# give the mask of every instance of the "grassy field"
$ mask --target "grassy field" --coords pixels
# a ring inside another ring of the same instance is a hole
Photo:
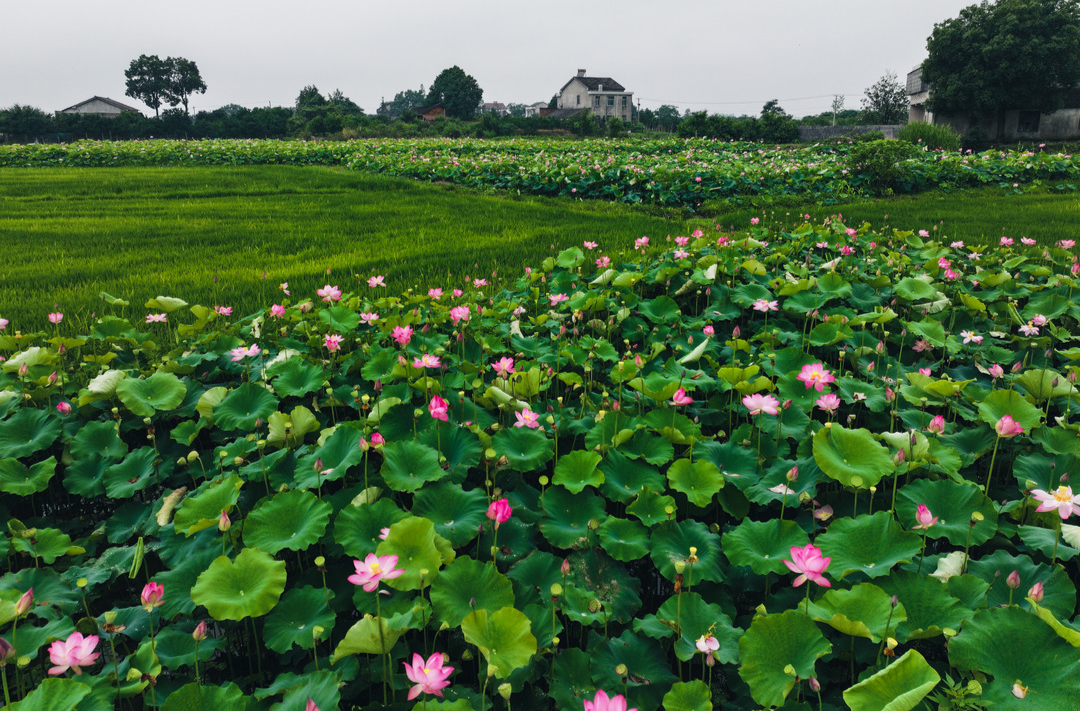
[[[386,274],[390,294],[416,286],[461,286],[466,275],[492,278],[492,271],[514,276],[526,265],[536,266],[554,251],[592,239],[612,254],[629,250],[635,238],[647,234],[658,247],[667,235],[686,234],[697,227],[744,229],[756,215],[766,224],[791,226],[808,213],[815,221],[840,212],[847,223],[933,230],[951,239],[996,243],[1000,236],[1030,236],[1044,243],[1080,236],[1080,203],[1074,194],[1043,190],[1021,195],[995,188],[949,193],[942,192],[827,207],[811,205],[732,210],[706,221],[685,213],[603,203],[481,194],[469,190],[322,167],[261,166],[232,168],[0,169],[0,242],[3,246],[0,316],[33,328],[54,308],[80,319],[99,309],[101,291],[132,301],[131,316],[141,318],[145,300],[160,295],[178,296],[192,303],[231,305],[240,313],[252,311],[278,298],[277,284],[287,279],[299,295],[309,296],[327,281],[352,290],[371,274]]]

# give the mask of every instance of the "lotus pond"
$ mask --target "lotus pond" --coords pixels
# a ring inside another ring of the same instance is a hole
[[[309,295],[281,286],[276,302],[251,315],[162,295],[139,309],[109,296],[112,310],[78,331],[58,311],[41,323],[0,323],[0,501],[6,569],[0,581],[4,697],[12,709],[476,709],[618,709],[658,710],[982,708],[1076,711],[1080,656],[1077,598],[1080,502],[1068,479],[1080,469],[1080,423],[1071,420],[1080,355],[1074,245],[1031,240],[989,248],[833,220],[777,232],[756,224],[739,234],[694,232],[658,254],[586,242],[495,286],[480,278],[424,293],[390,294],[377,274],[352,294],[330,284]]]

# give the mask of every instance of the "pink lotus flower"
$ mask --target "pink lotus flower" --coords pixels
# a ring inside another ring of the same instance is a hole
[[[218,305],[213,308],[215,313],[221,316],[231,316],[233,311],[232,307]]]
[[[1031,323],[1036,326],[1044,326],[1048,321],[1047,317],[1041,314],[1037,314],[1032,320]]]
[[[339,301],[341,298],[342,292],[336,285],[332,286],[327,284],[322,288],[317,290],[317,295],[321,297],[323,302]]]
[[[682,247],[687,246],[690,238],[685,236],[676,236],[675,239],[676,244]]]
[[[693,404],[693,399],[689,396],[688,396],[684,388],[680,388],[674,393],[672,401],[670,401],[673,406],[683,406]]]
[[[603,256],[595,260],[598,268],[607,268],[611,262],[610,257],[606,256]]]
[[[1068,519],[1071,515],[1076,514],[1080,515],[1080,495],[1074,495],[1070,486],[1059,486],[1057,490],[1051,493],[1040,489],[1032,490],[1032,497],[1040,503],[1035,512],[1056,511],[1063,521]]]
[[[280,318],[284,316],[286,312],[286,308],[282,305],[278,304],[272,304],[270,311],[270,315],[275,318]]]
[[[462,321],[469,321],[471,318],[471,312],[468,306],[458,306],[450,309],[450,316],[453,323],[455,325]]]
[[[916,515],[917,525],[912,528],[917,529],[928,529],[936,523],[939,519],[933,515],[925,504],[919,504],[917,508]]]
[[[1021,237],[1021,242],[1025,245],[1032,245],[1036,244],[1036,240],[1025,237]]]
[[[48,670],[48,675],[59,675],[72,668],[76,675],[81,675],[81,666],[91,666],[100,655],[94,652],[99,640],[98,636],[92,635],[84,638],[80,632],[73,632],[65,641],[57,640],[50,645],[49,653],[51,662],[55,665]]]
[[[512,508],[507,498],[505,497],[491,503],[485,515],[493,521],[496,530],[503,523],[507,522],[510,518],[512,513]]]
[[[984,337],[975,333],[971,331],[961,331],[961,335],[963,339],[963,343],[967,344],[972,342],[978,345],[983,341]]]
[[[324,339],[324,345],[331,353],[339,351],[341,348],[341,344],[344,340],[343,336],[335,334],[327,334]]]
[[[27,613],[31,608],[33,604],[33,589],[32,587],[22,594],[16,603],[15,608],[15,613],[16,617],[21,617]]]
[[[793,587],[798,587],[808,580],[812,581],[823,587],[831,587],[831,583],[824,578],[822,574],[827,568],[832,557],[822,557],[821,550],[809,543],[802,548],[793,546],[790,551],[793,561],[783,560],[784,564],[793,572],[800,573],[793,583]]]
[[[1024,432],[1024,428],[1014,421],[1010,415],[1003,415],[995,425],[995,430],[999,437],[1006,438],[1014,437]]]
[[[451,683],[446,680],[455,668],[443,666],[444,660],[443,654],[436,652],[425,661],[420,655],[414,653],[412,664],[403,661],[408,679],[415,684],[409,692],[407,700],[413,700],[422,693],[432,694],[443,698],[442,689]]]
[[[380,318],[378,314],[373,312],[361,312],[360,317],[361,321],[369,325],[374,324]]]
[[[593,701],[584,700],[584,711],[637,711],[637,708],[627,709],[627,703],[625,697],[621,695],[617,695],[609,699],[605,691],[601,690],[597,691]]]
[[[448,402],[437,395],[433,395],[429,403],[429,410],[430,414],[433,418],[448,422]]]
[[[835,412],[841,404],[840,398],[836,395],[831,393],[820,396],[815,402],[820,409],[830,414]]]
[[[804,382],[806,389],[815,388],[819,393],[824,391],[824,386],[835,381],[835,377],[826,369],[823,363],[817,363],[804,365],[796,379]]]
[[[208,636],[206,623],[203,619],[192,632],[192,638],[198,642],[206,640]]]
[[[374,432],[371,436],[371,444],[376,447],[381,446],[385,444],[385,439],[379,432]]]
[[[154,582],[150,582],[145,585],[140,596],[140,604],[148,612],[152,612],[153,609],[164,604],[164,585]]]
[[[711,634],[705,634],[698,638],[695,643],[696,648],[701,652],[707,654],[718,651],[719,647],[719,641]]]
[[[514,358],[504,357],[497,361],[492,363],[492,368],[503,377],[506,378],[511,374],[515,372]]]
[[[779,414],[780,401],[771,395],[763,395],[759,393],[745,396],[741,401],[748,409],[750,415],[757,415],[764,414],[775,415]]]
[[[425,353],[419,358],[414,358],[413,365],[414,368],[438,368],[441,364],[439,357],[429,353]]]
[[[409,326],[398,326],[393,328],[392,333],[392,338],[401,346],[406,346],[410,341],[414,330]]]
[[[64,401],[60,401],[56,406],[56,410],[63,415],[69,414],[72,408],[69,402]]]
[[[647,247],[649,243],[649,238],[646,236],[644,236],[635,240],[635,251],[642,250]]]
[[[937,434],[943,433],[945,429],[945,423],[943,415],[937,415],[932,419],[927,427],[927,431]]]
[[[674,258],[679,260],[688,258],[690,253],[683,249],[676,249],[673,253]]]
[[[711,336],[715,334],[715,328],[711,325],[706,325],[703,329],[703,333],[708,336]]]
[[[919,368],[918,371],[920,375],[926,376],[930,376],[932,372],[932,368],[928,367],[924,368]]]
[[[390,527],[385,527],[380,529],[379,540],[386,540],[390,532]]]
[[[1032,599],[1035,603],[1040,603],[1044,597],[1044,587],[1042,582],[1038,580],[1029,590],[1027,596]]]
[[[386,286],[384,279],[386,275],[377,275],[370,277],[367,281],[367,285],[372,288],[378,287],[382,287]]]
[[[63,319],[64,315],[60,312],[53,312],[48,314],[48,319],[50,323],[55,324],[59,324]]]
[[[464,292],[460,289],[456,288],[452,290],[452,296],[455,298],[462,296]]]
[[[473,286],[478,289],[489,284],[486,279],[478,278],[474,278],[472,281]]]
[[[999,244],[1002,246],[1010,246],[1014,244],[1014,239],[1004,236],[1000,238]]]
[[[380,581],[384,579],[389,580],[399,577],[404,574],[405,570],[395,568],[398,562],[398,555],[378,556],[374,553],[369,553],[364,561],[354,560],[355,574],[348,577],[348,582],[358,585],[362,585],[365,592],[372,592],[377,588]]]
[[[691,236],[694,238],[700,238],[704,236],[704,232],[700,229],[698,229],[693,231]]]
[[[320,711],[319,707],[315,703],[313,699],[309,697],[304,711]]]
[[[585,240],[582,245],[587,249],[591,250],[595,249],[598,245],[598,243]]]
[[[1006,578],[1006,584],[1009,588],[1013,589],[1017,589],[1020,587],[1021,581],[1018,571],[1014,569]]]
[[[534,428],[541,428],[539,421],[539,414],[525,407],[524,411],[520,412],[515,411],[516,422],[514,426],[519,428],[521,427]]]
[[[950,248],[957,249],[963,249],[964,245],[964,241],[955,241],[950,244]]]
[[[995,363],[987,370],[993,379],[997,379],[1003,377],[1004,371],[1001,365]]]
[[[759,218],[755,217],[750,219],[750,224],[755,225],[759,224],[760,220]]]
[[[778,309],[778,301],[768,301],[764,299],[758,299],[753,304],[753,309],[760,312],[777,311]]]
[[[253,357],[259,354],[261,350],[257,344],[253,344],[248,347],[240,346],[230,350],[228,353],[232,358],[232,362],[238,362],[247,357]]]
[[[10,323],[8,319],[0,318],[0,330],[6,330],[7,327],[9,323]]]
[[[291,292],[289,290],[289,284],[287,281],[279,284],[279,289],[283,291],[287,295],[291,295]]]
[[[167,322],[167,315],[164,313],[159,313],[155,314],[151,313],[152,314],[147,314],[145,321],[147,323],[163,323]]]

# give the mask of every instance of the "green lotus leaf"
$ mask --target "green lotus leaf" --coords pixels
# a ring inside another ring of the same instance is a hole
[[[1049,610],[1041,607],[1029,597],[1027,601],[1036,615],[1047,624],[1064,640],[1074,647],[1080,647],[1080,631],[1071,627],[1067,627],[1057,620]]]
[[[960,668],[992,675],[992,681],[983,684],[983,699],[993,704],[993,708],[1005,711],[1029,710],[1034,702],[1040,711],[1075,711],[1077,705],[1076,680],[1080,674],[1080,655],[1048,625],[1031,614],[1016,607],[997,608],[992,607],[977,613],[948,644],[949,663]],[[1012,692],[1014,683],[1028,689],[1026,699],[1017,698]]]
[[[575,647],[561,650],[554,658],[554,681],[550,693],[558,709],[575,709],[582,704],[582,698],[593,699],[596,688],[592,680],[591,657],[582,650]]]
[[[460,547],[475,538],[482,526],[488,523],[486,512],[489,504],[487,495],[482,489],[464,490],[459,486],[445,481],[422,488],[414,497],[412,514],[431,520],[435,526],[436,533],[445,538],[455,547]]]
[[[188,305],[188,303],[179,298],[160,296],[147,300],[144,308],[170,313]]]
[[[371,614],[367,614],[348,630],[345,636],[335,649],[332,656],[333,663],[347,656],[354,654],[389,654],[396,642],[407,630],[392,628],[385,618],[374,618]]]
[[[285,694],[281,702],[272,706],[275,711],[301,711],[307,708],[309,700],[320,709],[338,709],[341,695],[339,688],[343,683],[344,668],[334,672],[326,669],[303,674],[289,673],[280,674],[270,687],[255,691],[256,699],[263,699],[269,695]]]
[[[337,427],[329,437],[314,451],[299,458],[296,468],[295,482],[298,487],[309,489],[317,489],[322,482],[338,480],[346,476],[351,469],[361,464],[365,455],[360,443],[363,438],[362,431],[349,427]],[[321,470],[317,471],[317,464],[321,465]]]
[[[775,519],[759,522],[744,519],[736,528],[722,535],[722,547],[727,558],[733,565],[748,566],[756,574],[785,573],[789,570],[783,563],[784,559],[791,560],[790,548],[795,547],[804,547],[809,541],[807,534],[793,521]]]
[[[363,559],[370,553],[374,553],[381,541],[380,536],[383,528],[387,528],[409,516],[388,499],[382,499],[358,506],[345,506],[335,520],[334,529],[334,540],[343,547],[347,555],[353,558]]]
[[[323,387],[326,381],[327,373],[324,369],[299,357],[292,357],[276,364],[269,369],[267,374],[271,381],[276,393],[283,396],[299,397],[318,390]]]
[[[560,568],[563,561],[549,553],[534,549],[528,556],[514,564],[509,570],[506,576],[514,582],[514,590],[518,609],[531,605],[547,605],[550,600],[550,585],[564,580]]]
[[[910,650],[885,668],[844,691],[843,696],[845,703],[854,711],[909,711],[917,706],[927,694],[934,689],[941,679],[938,673],[928,664],[923,656],[914,650]]]
[[[323,627],[322,637],[326,639],[330,639],[337,618],[328,606],[327,592],[322,589],[306,586],[291,589],[285,593],[278,605],[267,615],[263,628],[264,642],[268,648],[281,654],[288,652],[294,645],[304,649],[311,649],[315,646],[314,627]]]
[[[240,430],[250,431],[254,429],[256,421],[261,419],[265,421],[277,409],[278,399],[264,387],[249,382],[245,382],[225,396],[213,409],[213,421],[223,431]]]
[[[1004,415],[1008,415],[1015,421],[1021,425],[1026,433],[1039,426],[1042,419],[1042,411],[1029,404],[1021,394],[1013,390],[995,390],[978,403],[978,408],[981,419],[993,427]]]
[[[834,424],[818,431],[813,438],[813,454],[815,462],[825,474],[847,486],[866,488],[877,485],[881,478],[893,472],[894,467],[889,450],[880,444],[867,429],[850,430]]]
[[[24,407],[0,424],[0,458],[22,458],[44,449],[52,444],[60,434],[61,428],[60,420],[48,411]]]
[[[28,496],[46,489],[55,473],[57,461],[53,455],[47,459],[36,463],[28,468],[14,458],[0,459],[0,491],[18,496]]]
[[[204,606],[215,620],[227,620],[240,621],[247,617],[257,617],[267,614],[278,602],[286,584],[285,562],[275,560],[270,554],[253,548],[244,548],[233,561],[224,555],[216,558],[207,570],[200,574],[195,585],[191,590],[191,599],[198,605]]]
[[[159,470],[161,463],[157,457],[157,453],[153,447],[144,447],[130,453],[122,462],[111,466],[106,470],[103,479],[107,495],[111,498],[129,498],[137,492],[146,488],[159,479]]]
[[[743,631],[732,627],[732,622],[719,605],[708,603],[697,593],[684,592],[673,596],[663,603],[655,615],[647,615],[634,622],[634,630],[657,639],[667,638],[676,635],[675,652],[680,660],[687,661],[700,653],[696,647],[696,640],[707,634],[712,634],[721,645],[715,654],[719,663],[738,663],[738,640]]]
[[[989,540],[997,530],[997,511],[992,501],[983,495],[981,488],[967,483],[959,483],[944,479],[935,481],[921,479],[901,487],[897,500],[897,516],[911,530],[917,523],[915,516],[919,504],[925,504],[938,521],[925,532],[929,539],[945,538],[954,546],[965,546],[970,538],[970,546],[977,546]],[[978,511],[982,519],[973,520],[972,515]]]
[[[443,562],[443,553],[438,549],[434,526],[430,520],[416,517],[408,517],[391,525],[387,537],[378,546],[376,551],[379,556],[398,555],[397,567],[406,571],[403,575],[394,579],[384,580],[385,584],[392,588],[405,591],[418,589],[431,584],[435,578]],[[421,570],[427,570],[426,576],[422,574]]]
[[[469,470],[480,462],[483,448],[477,436],[465,428],[436,421],[433,426],[424,430],[419,437],[419,442],[439,451],[448,466],[448,471],[455,481],[462,481]]]
[[[698,563],[688,564],[683,573],[683,585],[690,587],[704,581],[722,582],[721,565],[720,538],[717,534],[711,533],[705,524],[694,520],[667,521],[656,527],[652,534],[652,544],[651,557],[654,564],[662,575],[670,581],[674,581],[676,573],[675,562],[686,561],[689,556],[691,546],[697,549]]]
[[[231,474],[227,477],[223,475],[208,482],[204,482],[199,488],[181,501],[175,513],[173,520],[175,530],[189,536],[206,529],[218,526],[220,516],[223,511],[229,511],[237,503],[243,483],[236,474]]]
[[[950,593],[947,585],[932,577],[898,569],[878,583],[887,594],[896,596],[899,603],[903,605],[907,614],[907,619],[894,626],[895,632],[891,635],[902,642],[915,639],[923,639],[941,635],[944,628],[958,630],[973,614],[973,610],[962,603]]]
[[[599,536],[602,548],[615,559],[621,561],[633,561],[643,557],[649,553],[649,531],[641,524],[632,520],[608,517],[600,527]]]
[[[594,621],[611,620],[622,623],[629,622],[641,605],[641,580],[630,573],[624,565],[616,561],[598,548],[591,547],[572,553],[567,560],[570,570],[566,580],[568,584],[582,592],[583,611],[587,613],[589,600],[595,599],[603,605],[603,612],[594,616]]]
[[[0,577],[0,590],[5,591],[4,599],[17,600],[28,588],[34,588],[36,602],[47,601],[50,607],[55,607],[67,615],[72,615],[81,606],[81,598],[78,590],[52,569],[31,567]],[[29,615],[37,615],[37,608],[32,608]],[[23,646],[21,640],[18,645]]]
[[[1068,561],[1080,554],[1080,550],[1067,544],[1055,530],[1034,526],[1019,526],[1018,530],[1021,540],[1031,549],[1040,551],[1046,559],[1051,560],[1055,557],[1059,560]]]
[[[467,557],[459,557],[438,574],[431,583],[430,597],[436,618],[454,628],[460,626],[463,619],[475,610],[497,611],[505,607],[514,607],[515,599],[510,580],[504,576],[490,563],[483,563]]]
[[[540,530],[550,543],[557,548],[576,548],[586,544],[588,535],[588,525],[590,520],[601,520],[606,516],[603,499],[590,492],[573,494],[560,487],[552,486],[545,491],[541,499],[544,514],[540,524]]]
[[[815,660],[831,652],[832,646],[821,633],[815,623],[800,610],[789,610],[783,613],[757,617],[739,640],[739,651],[742,664],[739,669],[739,675],[749,686],[753,700],[765,707],[781,706],[797,682],[796,676],[802,679],[819,676],[814,672]],[[788,673],[788,667],[794,670],[794,675]]]
[[[537,641],[531,630],[531,623],[526,615],[513,607],[505,607],[497,611],[490,613],[485,609],[476,610],[465,617],[460,626],[466,642],[479,648],[489,666],[489,672],[498,678],[505,679],[514,671],[527,665],[532,657],[537,651]]]
[[[246,705],[246,698],[239,687],[230,682],[222,686],[202,685],[191,682],[172,692],[161,706],[161,711],[221,711],[225,709],[243,709]]]
[[[652,527],[659,523],[668,521],[673,517],[676,510],[674,497],[656,493],[656,489],[650,488],[643,488],[633,502],[626,508],[627,512],[637,517],[647,526]]]
[[[724,478],[716,465],[706,459],[699,459],[692,462],[688,459],[678,459],[668,468],[667,477],[671,488],[686,495],[689,501],[695,505],[701,507],[707,506],[724,485]]]
[[[600,487],[604,481],[604,473],[597,468],[602,459],[601,455],[595,452],[583,450],[577,450],[561,457],[554,469],[553,483],[566,489],[575,494],[579,493],[587,486]]]
[[[1071,395],[1075,393],[1076,389],[1064,376],[1052,370],[1042,369],[1030,369],[1025,371],[1016,379],[1016,383],[1023,387],[1036,402],[1044,402],[1048,399],[1058,397]]]
[[[492,439],[492,446],[498,455],[506,457],[510,465],[519,471],[526,472],[537,469],[550,460],[554,452],[554,443],[541,432],[524,427],[518,428],[501,429]]]
[[[667,711],[711,711],[714,707],[712,701],[712,695],[708,686],[702,680],[694,680],[689,682],[675,682],[663,699],[662,706]]]
[[[228,388],[217,386],[208,389],[201,395],[196,406],[196,410],[200,416],[200,421],[204,420],[209,423],[213,423],[213,414],[214,408],[220,404],[229,393]]]
[[[12,711],[74,711],[79,708],[96,709],[109,706],[101,704],[101,699],[95,699],[90,696],[93,691],[92,687],[74,679],[62,678],[45,678],[21,701],[14,702],[6,708]],[[92,706],[80,703],[85,699],[98,701],[98,705]]]
[[[337,305],[329,308],[319,309],[318,314],[319,320],[336,333],[348,333],[355,331],[360,322],[360,316],[354,309],[341,305]]]
[[[175,670],[185,666],[193,666],[195,658],[196,644],[190,631],[184,631],[175,626],[171,626],[156,633],[154,650],[162,666],[168,669]],[[198,646],[199,662],[206,662],[214,655],[216,651],[222,648],[226,641],[224,637],[211,637],[200,642]],[[169,594],[174,594],[170,589]]]
[[[665,487],[665,478],[656,467],[629,458],[620,451],[610,449],[599,466],[604,475],[604,482],[599,489],[605,498],[623,503],[630,503],[642,490],[663,491]],[[664,443],[670,445],[665,439],[655,438]]]
[[[269,416],[267,442],[272,445],[279,447],[295,447],[302,443],[306,435],[319,429],[319,421],[306,407],[297,405],[288,415],[283,413],[275,412]]]
[[[853,572],[861,571],[871,578],[887,575],[892,568],[901,562],[910,562],[921,551],[921,539],[915,533],[904,531],[888,511],[880,511],[875,514],[839,519],[829,527],[827,532],[818,537],[816,542],[823,555],[832,558],[827,575],[838,580]]]
[[[33,538],[13,537],[12,544],[15,550],[25,552],[36,558],[40,558],[46,563],[51,565],[60,557],[66,555],[77,555],[85,552],[82,548],[73,546],[69,535],[55,528],[37,528]]]
[[[328,503],[320,500],[311,492],[296,489],[279,494],[270,499],[263,499],[248,516],[245,522],[243,536],[245,544],[262,550],[273,555],[284,549],[299,551],[304,550],[315,543],[324,533],[329,522],[332,506]]]
[[[434,449],[418,442],[417,441],[392,442],[383,447],[384,462],[380,472],[388,487],[396,491],[415,492],[429,482],[438,481],[446,476],[446,472],[439,464],[439,453]]]
[[[169,373],[155,373],[144,380],[135,378],[126,378],[117,385],[116,394],[120,400],[133,414],[144,417],[151,417],[158,411],[166,411],[174,409],[180,405],[186,397],[187,387],[176,375]]]
[[[673,672],[668,662],[668,657],[657,642],[626,629],[620,637],[607,640],[596,645],[590,650],[594,689],[585,697],[592,700],[596,689],[606,689],[611,696],[617,691],[624,694],[629,708],[637,708],[641,711],[657,711],[664,696],[678,678]],[[626,676],[620,676],[616,671],[619,665],[625,665],[627,672]]]
[[[105,472],[116,462],[112,459],[94,455],[89,455],[78,459],[65,468],[64,475],[64,486],[67,491],[73,494],[89,498],[104,494],[105,490],[103,483]]]
[[[937,289],[931,284],[925,281],[911,277],[907,277],[899,281],[894,288],[896,293],[899,297],[909,301],[922,301],[933,299],[937,293]]]
[[[1013,596],[1017,603],[1036,582],[1043,582],[1045,597],[1040,604],[1059,618],[1069,619],[1074,614],[1077,599],[1076,590],[1069,576],[1060,565],[1036,564],[1028,556],[1015,556],[1004,550],[997,550],[991,555],[969,562],[967,572],[991,584],[985,600],[986,606],[1003,606],[1009,604],[1011,591],[1005,583],[1006,577],[1015,569],[1020,579],[1020,583]]]
[[[809,614],[814,619],[827,624],[839,631],[850,636],[866,637],[876,644],[895,629],[898,624],[906,620],[907,614],[902,603],[898,603],[894,608],[891,604],[890,595],[879,587],[870,583],[860,583],[849,589],[831,589],[819,600],[809,605]]]
[[[69,444],[70,454],[77,460],[85,457],[94,455],[116,459],[122,458],[128,451],[128,446],[119,438],[118,425],[113,421],[96,421],[86,423],[80,427],[79,431]]]
[[[651,465],[660,466],[670,461],[674,455],[673,445],[665,439],[651,434],[645,430],[640,430],[629,440],[619,447],[619,452],[627,457],[634,459],[640,458]]]

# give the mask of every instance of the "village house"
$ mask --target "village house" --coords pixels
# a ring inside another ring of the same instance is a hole
[[[558,93],[557,109],[561,111],[580,111],[588,109],[597,117],[604,119],[616,117],[628,122],[632,120],[633,109],[632,92],[628,92],[623,86],[610,77],[588,77],[585,69],[579,69],[576,76],[566,83]]]
[[[124,112],[142,113],[137,109],[106,97],[95,96],[89,99],[59,111],[58,114],[77,114],[103,116],[109,118],[115,118]]]
[[[486,102],[482,104],[480,112],[481,114],[492,113],[501,116],[505,116],[509,114],[509,110],[507,106],[501,102]]]
[[[542,115],[542,110],[548,108],[548,102],[537,102],[530,105],[525,108],[525,117],[538,117]]]

